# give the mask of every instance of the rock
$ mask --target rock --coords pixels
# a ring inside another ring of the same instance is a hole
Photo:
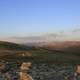
[[[31,66],[31,63],[30,62],[24,63],[26,62],[22,63],[21,68],[20,66],[20,70],[24,71],[22,70],[27,71],[28,71]]]
[[[80,65],[77,65],[76,68],[76,73],[80,75]]]
[[[28,74],[24,72],[20,72],[19,74],[20,76],[20,80],[33,80],[32,77]]]
[[[23,63],[22,64],[20,68],[19,77],[20,75],[20,80],[33,80],[31,76],[29,75],[27,71],[28,71],[30,66],[31,66],[31,63],[30,62],[26,63],[25,62]]]
[[[8,69],[8,67],[6,63],[0,62],[0,72],[6,72]]]

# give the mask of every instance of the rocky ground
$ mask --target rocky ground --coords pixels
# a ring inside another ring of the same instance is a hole
[[[80,75],[75,72],[75,65],[67,64],[53,64],[55,63],[51,64],[53,63],[48,64],[46,63],[32,63],[31,68],[30,66],[29,71],[25,71],[27,74],[33,78],[33,80],[80,80]],[[0,80],[20,80],[20,77],[19,73],[21,72],[20,67],[22,65],[20,65],[16,63],[7,63],[6,62],[6,67],[5,67],[1,66],[4,65],[5,66],[5,63],[0,63]],[[23,79],[26,80],[28,79]],[[4,68],[1,68],[2,67]]]
[[[74,74],[75,73],[74,68],[74,66],[70,65],[65,65],[61,64],[63,65],[58,64],[60,65],[54,64],[33,64],[32,68],[30,70],[30,74],[33,78],[35,80],[75,80],[80,80],[80,78],[78,79],[76,79],[79,77],[77,75],[77,78],[76,78]]]

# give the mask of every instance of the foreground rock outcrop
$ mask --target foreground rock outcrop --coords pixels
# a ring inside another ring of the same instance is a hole
[[[33,80],[31,76],[28,74],[29,68],[31,65],[31,63],[29,62],[25,63],[21,63],[23,64],[21,65],[19,74],[20,78],[19,80]]]

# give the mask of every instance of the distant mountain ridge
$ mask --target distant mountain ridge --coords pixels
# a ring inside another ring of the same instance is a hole
[[[28,43],[32,43],[45,42],[59,41],[70,41],[68,40],[73,41],[78,41],[76,40],[80,41],[80,36],[79,38],[80,30],[80,29],[73,29],[75,30],[66,31],[54,32],[50,33],[46,33],[38,35],[39,34],[34,35],[34,34],[31,35],[19,36],[5,37],[0,38],[1,41],[4,41],[2,40],[16,43],[23,43],[21,44],[25,43],[23,44]]]
[[[69,47],[76,46],[74,47],[79,46],[80,46],[80,41],[56,41],[54,42],[46,43],[45,46],[56,49],[63,49]]]

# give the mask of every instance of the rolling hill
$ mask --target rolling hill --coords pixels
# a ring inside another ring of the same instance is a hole
[[[17,54],[15,53],[28,51],[34,48],[27,46],[26,46],[19,44],[9,42],[1,41],[0,42],[0,56],[4,56],[11,55],[12,56],[13,54],[13,56]]]
[[[27,50],[27,47],[17,44],[8,42],[0,41],[0,50]]]
[[[7,42],[0,41],[0,59],[4,59],[15,60],[25,60],[29,59],[30,61],[37,62],[45,62],[43,61],[48,62],[72,62],[70,63],[74,62],[72,63],[79,62],[80,62],[80,49],[79,51],[80,47],[79,44],[77,48],[77,44],[75,47],[75,45],[71,45],[67,47],[64,47],[60,49],[56,49],[53,47],[49,48],[51,47],[47,47],[41,46],[43,47],[39,46],[41,47],[37,46],[39,47],[35,46],[37,47],[26,46],[19,44],[18,44]]]

